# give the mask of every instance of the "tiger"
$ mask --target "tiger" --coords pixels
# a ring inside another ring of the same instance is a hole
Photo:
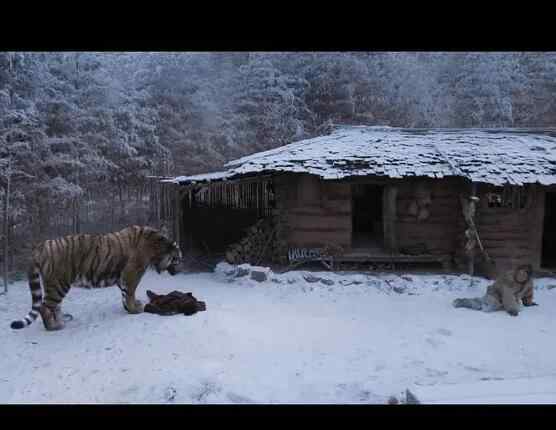
[[[166,271],[173,276],[177,273],[182,256],[179,246],[159,231],[151,227],[134,225],[115,232],[95,235],[89,234],[72,235],[40,243],[33,248],[28,273],[29,284],[32,300],[31,311],[22,319],[11,322],[11,329],[20,329],[28,326],[34,322],[40,314],[46,330],[59,330],[65,327],[65,321],[73,319],[70,314],[62,314],[61,303],[73,285],[79,284],[91,287],[103,287],[116,285],[120,288],[123,307],[129,314],[137,314],[143,312],[143,303],[135,298],[135,292],[142,277],[149,267],[154,268],[159,274]],[[41,278],[45,297],[41,289]]]

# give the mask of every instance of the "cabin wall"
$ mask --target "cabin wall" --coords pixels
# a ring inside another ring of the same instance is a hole
[[[396,207],[394,223],[395,244],[398,250],[424,245],[429,253],[441,255],[453,253],[458,245],[458,233],[461,237],[463,230],[463,218],[459,201],[461,181],[453,180],[377,180],[361,178],[341,181],[325,181],[315,176],[298,174],[281,175],[274,179],[278,210],[281,211],[284,221],[283,237],[288,246],[310,248],[323,246],[328,243],[340,245],[347,250],[351,248],[352,232],[352,212],[351,187],[353,183],[379,183],[396,189]],[[416,216],[409,213],[409,206],[415,198],[415,191],[418,183],[425,184],[430,191],[432,199],[429,208],[429,218],[419,221]]]
[[[407,249],[424,246],[426,253],[437,255],[445,255],[454,253],[458,246],[459,236],[461,235],[464,223],[459,196],[463,189],[463,184],[456,179],[435,180],[420,179],[402,181],[398,183],[396,230],[399,251],[403,253]],[[419,188],[429,190],[431,199],[428,209],[429,214],[426,219],[419,220],[415,214],[410,212],[411,205],[416,199],[416,194]]]
[[[281,233],[284,241],[291,247],[310,248],[318,248],[330,244],[339,245],[346,248],[350,246],[352,225],[351,210],[351,189],[349,184],[324,181],[317,176],[302,174],[296,175],[291,174],[275,177],[274,182],[278,212],[279,210],[285,225]]]
[[[539,186],[530,186],[528,192],[531,198],[525,208],[519,209],[500,207],[488,208],[486,193],[494,188],[487,186],[481,186],[478,191],[480,201],[476,216],[477,229],[483,245],[489,254],[495,261],[498,269],[506,269],[516,264],[531,263],[536,270],[540,267],[541,261],[545,190]]]
[[[405,253],[409,250],[424,249],[426,254],[441,255],[454,255],[460,269],[466,270],[463,248],[465,244],[464,233],[467,227],[463,218],[460,196],[469,196],[471,191],[470,183],[458,178],[431,179],[421,178],[390,179],[384,178],[358,178],[333,181],[325,181],[314,175],[285,173],[273,177],[272,181],[277,204],[272,212],[277,220],[277,235],[286,256],[288,248],[322,248],[328,244],[339,245],[349,252],[352,241],[352,183],[377,183],[385,185],[385,190],[395,189],[395,211],[390,211],[394,216],[389,218],[394,236],[395,252]],[[488,208],[486,194],[492,187],[479,185],[476,192],[480,199],[475,220],[480,238],[485,248],[500,269],[516,264],[530,262],[536,268],[540,267],[541,260],[545,190],[541,187],[531,187],[531,201],[524,209]],[[411,209],[411,205],[423,189],[430,191],[431,202],[427,207],[429,216],[420,219]],[[477,245],[475,254],[479,260],[480,252]]]

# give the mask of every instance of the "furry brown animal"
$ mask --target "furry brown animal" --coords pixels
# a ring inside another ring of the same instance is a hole
[[[174,291],[166,295],[159,295],[149,290],[148,289],[147,294],[151,303],[146,304],[144,310],[145,312],[154,313],[161,315],[172,315],[180,313],[187,315],[192,315],[197,312],[206,310],[206,306],[205,302],[199,301],[189,292],[185,293],[178,291]]]
[[[32,263],[28,272],[30,289],[32,298],[32,310],[21,320],[11,322],[12,329],[19,329],[30,325],[40,314],[46,330],[58,330],[64,328],[64,320],[61,310],[61,303],[73,284],[77,283],[95,286],[109,286],[117,284],[121,291],[123,308],[128,312],[133,314],[143,312],[143,304],[135,298],[135,291],[146,269],[151,266],[159,273],[166,271],[173,275],[178,271],[177,266],[182,257],[179,247],[160,232],[150,227],[132,226],[120,231],[103,235],[80,234],[43,242],[32,250]],[[41,289],[40,277],[42,280],[44,292],[44,301]]]
[[[503,309],[513,316],[517,316],[520,310],[520,301],[526,306],[538,305],[533,300],[532,266],[528,264],[519,266],[515,269],[507,272],[496,280],[494,284],[490,285],[487,290],[487,294],[495,299],[496,303],[501,304]]]
[[[454,307],[465,307],[477,310],[492,311],[502,310],[503,309],[513,316],[518,316],[520,309],[520,301],[525,306],[534,306],[538,304],[533,301],[532,267],[529,263],[525,265],[521,265],[499,276],[493,284],[488,287],[485,296],[481,298],[466,298],[456,299],[453,303]]]

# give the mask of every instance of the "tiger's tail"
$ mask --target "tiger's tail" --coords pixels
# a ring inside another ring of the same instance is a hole
[[[43,298],[40,280],[40,270],[37,265],[33,264],[28,273],[29,284],[32,300],[32,310],[22,319],[11,322],[11,329],[20,329],[28,326],[34,322],[38,317]]]

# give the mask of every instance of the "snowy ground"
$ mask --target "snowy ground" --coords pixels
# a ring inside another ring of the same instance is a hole
[[[216,273],[169,275],[146,274],[137,296],[145,302],[147,288],[163,294],[176,289],[190,292],[207,303],[207,311],[188,316],[128,315],[121,306],[118,287],[92,290],[73,288],[64,302],[64,310],[75,317],[61,332],[46,332],[40,320],[24,330],[10,330],[9,323],[29,312],[31,300],[26,281],[12,284],[8,296],[0,296],[0,403],[385,403],[390,396],[400,397],[407,388],[425,403],[514,403],[541,402],[556,403],[556,287],[556,278],[535,280],[537,307],[525,308],[516,319],[503,312],[489,314],[450,306],[455,297],[482,296],[487,280],[465,276],[433,275],[382,275],[294,272],[278,275],[270,273],[270,280],[259,283],[246,276],[235,278],[229,265]]]

